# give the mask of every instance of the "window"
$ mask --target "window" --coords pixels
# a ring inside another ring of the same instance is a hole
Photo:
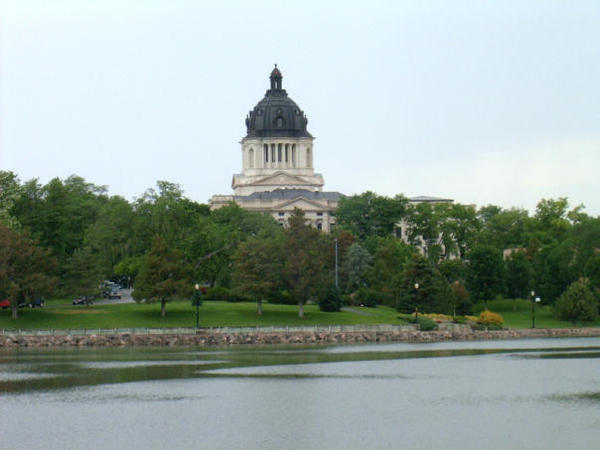
[[[321,212],[317,212],[316,215],[319,216],[323,216],[323,213]]]
[[[288,156],[289,144],[285,144],[285,161],[287,164],[288,160]]]
[[[281,162],[282,160],[282,144],[278,144],[278,162]]]
[[[249,168],[253,168],[254,166],[254,152],[253,148],[250,148],[248,154],[249,161],[248,162],[248,166]]]
[[[269,160],[269,155],[268,144],[264,144],[264,154],[265,162],[268,162]]]
[[[285,213],[283,212],[279,212],[278,215],[279,217],[283,217]]]
[[[320,222],[317,223],[317,228],[318,230],[322,230],[322,223]]]
[[[271,162],[275,162],[275,144],[271,144]]]
[[[292,163],[295,168],[296,165],[296,144],[292,144]]]

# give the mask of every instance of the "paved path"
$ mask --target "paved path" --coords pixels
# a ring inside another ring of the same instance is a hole
[[[371,313],[366,311],[358,310],[356,308],[350,307],[342,307],[341,310],[346,312],[350,312],[363,316],[372,316],[375,315]]]

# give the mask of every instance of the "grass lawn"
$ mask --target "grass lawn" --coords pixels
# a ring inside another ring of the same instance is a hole
[[[94,305],[90,307],[48,302],[46,308],[22,309],[18,320],[12,321],[10,310],[0,310],[0,328],[11,329],[112,328],[135,328],[184,327],[195,327],[195,309],[189,301],[169,302],[166,307],[166,318],[160,318],[160,304],[122,304]],[[395,309],[382,306],[375,308],[353,308],[358,312],[346,312],[330,313],[320,312],[317,305],[305,305],[305,319],[298,318],[298,306],[273,304],[263,304],[263,317],[256,315],[256,303],[232,303],[217,301],[205,301],[200,308],[200,327],[273,326],[351,325],[356,324],[402,324]]]
[[[160,318],[160,304],[117,304],[95,305],[90,307],[70,305],[70,301],[50,300],[44,308],[22,309],[18,320],[12,321],[10,309],[0,311],[0,329],[47,329],[148,328],[191,327],[195,326],[195,309],[189,301],[169,302],[166,308],[167,314],[165,318]],[[395,309],[383,306],[372,308],[353,307],[351,311],[332,313],[321,312],[316,305],[305,305],[305,319],[298,318],[298,307],[293,305],[263,304],[263,317],[256,315],[256,304],[247,302],[233,303],[218,301],[206,301],[200,308],[200,327],[225,327],[343,325],[370,324],[404,324]],[[502,314],[505,328],[531,328],[531,303],[526,300],[516,300],[517,310],[513,311],[513,300],[495,300],[488,303],[489,310]],[[536,327],[541,328],[569,328],[571,323],[554,319],[551,307],[536,305]],[[482,303],[474,306],[474,314],[478,314],[483,308]],[[585,325],[600,327],[600,320]]]
[[[527,300],[521,300],[503,299],[488,302],[488,310],[501,314],[504,320],[504,328],[530,328],[532,324],[531,306],[531,302]],[[552,307],[547,305],[536,304],[535,311],[535,323],[537,328],[571,328],[572,324],[570,322],[559,320],[554,317]],[[587,322],[584,326],[600,327],[600,319],[593,322]],[[478,315],[483,309],[483,304],[477,304],[474,308],[474,313]],[[513,309],[516,303],[516,311]]]

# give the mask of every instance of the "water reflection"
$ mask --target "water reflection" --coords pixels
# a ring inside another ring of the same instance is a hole
[[[0,393],[21,393],[39,390],[59,389],[150,380],[166,380],[204,377],[303,378],[327,377],[332,378],[408,378],[401,374],[366,374],[358,375],[319,373],[324,364],[338,363],[462,357],[480,357],[488,355],[504,355],[512,358],[563,359],[587,359],[600,357],[600,347],[597,339],[585,340],[569,340],[570,346],[564,346],[568,342],[544,341],[503,341],[510,347],[493,346],[494,342],[423,344],[400,344],[340,347],[240,347],[207,351],[187,348],[171,349],[137,348],[119,349],[92,349],[22,350],[0,353]]]

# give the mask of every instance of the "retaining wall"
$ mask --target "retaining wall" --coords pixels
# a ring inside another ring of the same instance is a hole
[[[53,330],[53,334],[28,334],[23,332],[15,333],[5,330],[0,335],[0,348],[29,347],[111,347],[134,346],[209,346],[283,344],[335,344],[381,342],[425,342],[490,340],[534,338],[577,337],[600,337],[600,328],[552,329],[516,329],[493,331],[474,331],[467,327],[425,332],[403,328],[388,330],[339,331],[335,330],[291,331],[267,331],[258,329],[250,331],[234,331],[196,330],[192,333],[174,333],[166,330],[162,333],[145,333],[125,332],[101,334],[61,334],[61,330]]]

